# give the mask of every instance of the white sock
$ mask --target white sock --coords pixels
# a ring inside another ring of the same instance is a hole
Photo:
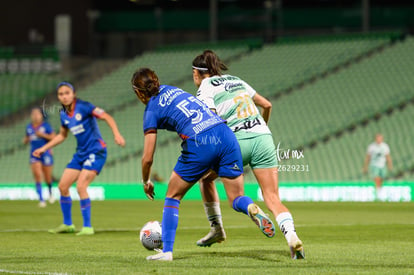
[[[204,208],[209,221],[211,227],[223,227],[221,211],[219,202],[208,202],[204,203]]]
[[[276,218],[277,223],[281,231],[284,235],[288,243],[289,243],[290,240],[292,236],[296,235],[296,232],[294,224],[292,215],[288,212],[282,212],[284,213],[280,213]]]
[[[377,188],[377,200],[384,201],[386,200],[386,195],[383,188],[381,187],[379,188]]]

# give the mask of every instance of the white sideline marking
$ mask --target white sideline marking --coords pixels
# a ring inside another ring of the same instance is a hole
[[[43,275],[68,275],[68,273],[63,273],[45,272],[38,272],[22,271],[10,270],[0,269],[0,272],[4,273],[17,274],[26,274]]]
[[[329,227],[352,226],[371,226],[392,225],[414,225],[414,223],[378,223],[374,224],[370,223],[366,224],[354,223],[350,223],[346,224],[306,224],[294,225],[298,228],[303,227]],[[140,228],[109,228],[105,229],[98,229],[94,231],[98,233],[103,232],[136,232],[140,230]],[[0,231],[0,233],[27,232],[47,232],[49,229],[4,229]],[[178,230],[185,230],[204,229],[209,228],[209,226],[205,226],[180,227],[178,227]],[[225,230],[226,228],[233,229],[238,229],[254,227],[252,223],[251,225],[239,226],[233,226],[229,225],[229,226],[225,225]]]

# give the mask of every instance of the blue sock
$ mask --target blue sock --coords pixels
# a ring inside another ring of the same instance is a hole
[[[43,201],[42,192],[42,188],[41,183],[36,182],[36,192],[38,195],[40,201]]]
[[[233,202],[233,209],[237,211],[238,212],[242,212],[246,214],[247,216],[248,212],[248,205],[252,204],[253,202],[253,201],[250,197],[244,196],[238,196]]]
[[[172,252],[175,239],[176,231],[178,224],[178,219],[179,207],[180,201],[175,199],[169,198],[165,198],[165,202],[164,206],[162,224],[162,234],[163,248],[163,252]]]
[[[90,198],[88,198],[80,200],[81,211],[83,218],[83,226],[86,227],[91,227],[91,202]]]
[[[49,195],[52,195],[52,183],[50,182],[51,183],[47,183],[48,187]]]
[[[66,197],[65,196],[61,196],[60,202],[62,214],[63,214],[63,223],[66,225],[72,225],[71,209],[72,205],[72,201],[70,196]]]

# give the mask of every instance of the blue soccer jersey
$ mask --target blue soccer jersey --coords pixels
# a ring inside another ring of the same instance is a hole
[[[77,142],[77,151],[76,153],[80,156],[85,156],[102,150],[106,145],[101,136],[96,119],[98,117],[103,114],[103,110],[97,108],[92,104],[88,102],[76,99],[74,107],[71,113],[68,113],[63,110],[60,112],[61,124],[65,128],[69,129],[76,138]]]
[[[45,122],[41,122],[43,123],[35,127],[33,124],[28,124],[26,128],[26,135],[29,139],[30,141],[31,149],[30,154],[31,154],[37,149],[41,147],[47,143],[48,141],[47,139],[36,136],[36,132],[40,132],[46,134],[51,134],[54,132],[52,127],[51,127],[49,123]],[[50,152],[50,150],[47,151]]]
[[[143,123],[144,133],[156,132],[159,129],[165,129],[171,131],[175,131],[184,140],[193,137],[202,132],[225,121],[215,114],[202,102],[192,95],[176,87],[164,85],[160,85],[160,94],[151,98],[146,107],[144,115],[144,121]]]

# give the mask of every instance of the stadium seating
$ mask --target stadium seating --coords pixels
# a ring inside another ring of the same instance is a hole
[[[90,101],[110,112],[118,122],[121,133],[125,136],[128,146],[121,150],[114,144],[111,130],[100,122],[102,135],[107,142],[109,151],[108,162],[118,159],[127,158],[132,155],[142,151],[143,142],[142,125],[144,106],[138,101],[131,88],[130,80],[133,73],[139,67],[150,67],[156,71],[162,83],[177,85],[186,79],[192,82],[192,74],[191,63],[193,58],[202,52],[201,44],[184,50],[176,49],[162,49],[158,51],[145,53],[129,62],[124,66],[84,89],[77,91],[77,95],[84,100]],[[21,162],[27,162],[27,153],[21,145],[25,127],[28,121],[22,121],[18,123],[0,128],[0,141],[4,144],[0,151],[0,163],[11,156],[20,158]],[[249,46],[244,44],[237,46],[219,45],[214,50],[225,60],[250,50]],[[55,167],[62,170],[74,152],[75,145],[70,146],[66,144],[55,148],[56,155],[64,156],[64,161],[60,158],[56,162]],[[60,105],[56,102],[46,103],[50,122],[57,132],[60,126],[59,113]],[[177,139],[177,135],[161,132],[157,141],[162,144],[171,138]],[[30,181],[30,174],[23,177],[20,181]],[[193,83],[190,92],[195,90]],[[54,87],[58,81],[53,82]]]
[[[311,41],[284,41],[253,50],[245,46],[215,49],[221,58],[230,64],[230,74],[239,76],[250,84],[259,92],[272,100],[273,108],[270,124],[276,146],[279,142],[282,150],[304,148],[304,158],[281,161],[280,165],[303,165],[302,169],[310,171],[280,171],[280,180],[285,182],[363,180],[369,179],[361,171],[367,145],[373,140],[375,132],[382,132],[390,145],[395,168],[391,176],[406,179],[412,177],[414,162],[410,154],[413,150],[412,135],[414,111],[413,100],[414,79],[409,75],[414,69],[414,38],[410,37],[400,42],[390,43],[390,39],[380,36],[367,38],[353,38]],[[183,49],[168,49],[145,53],[86,88],[78,91],[78,96],[108,110],[115,118],[128,145],[122,149],[114,144],[111,130],[99,121],[103,137],[108,142],[108,162],[97,182],[136,182],[140,180],[140,158],[143,148],[142,120],[144,107],[136,98],[131,89],[130,78],[136,68],[146,66],[153,68],[158,74],[162,83],[176,85],[193,94],[196,90],[191,77],[191,61],[203,49],[190,47]],[[2,178],[3,182],[31,182],[31,173],[21,173],[21,166],[14,163],[28,164],[28,148],[22,150],[20,145],[24,132],[24,128],[28,121],[22,121],[13,125],[0,128],[0,167],[7,167],[8,171]],[[160,130],[153,170],[164,180],[168,179],[180,151],[180,140],[176,134]],[[55,149],[55,174],[59,175],[74,152],[75,139],[70,135],[69,140]],[[49,104],[49,120],[56,130],[59,126],[58,103]],[[252,172],[246,174],[246,182],[255,181]]]
[[[281,172],[280,177],[282,181],[342,181],[369,180],[368,175],[363,175],[362,170],[366,152],[368,145],[373,142],[376,133],[383,133],[385,142],[389,144],[393,161],[394,168],[390,175],[394,175],[413,167],[414,161],[412,154],[414,147],[412,140],[414,121],[414,104],[411,104],[401,110],[397,110],[389,115],[385,115],[378,121],[373,120],[365,127],[360,127],[354,131],[346,133],[339,138],[335,138],[324,144],[320,144],[314,148],[309,148],[304,150],[304,158],[300,160],[291,160],[280,163],[287,165],[299,164],[309,165],[309,172]]]
[[[292,147],[303,145],[313,140],[321,139],[327,135],[332,135],[337,131],[356,124],[359,120],[372,117],[413,97],[413,91],[414,79],[408,77],[405,72],[414,71],[414,63],[407,56],[412,55],[413,40],[408,38],[408,41],[394,45],[375,55],[352,65],[314,83],[297,90],[288,96],[281,98],[273,103],[273,112],[270,124],[276,139]]]
[[[4,117],[25,107],[36,100],[50,93],[54,88],[58,79],[57,75],[51,75],[44,73],[34,73],[30,74],[0,74],[0,89],[2,97],[2,100],[0,104],[0,118]]]
[[[351,39],[328,41],[323,40],[318,42],[312,41],[287,42],[263,47],[262,49],[254,52],[240,60],[232,63],[230,73],[239,76],[252,85],[257,91],[266,96],[273,96],[299,84],[318,76],[348,61],[383,45],[389,42],[389,38],[385,37],[378,37],[376,38]]]

